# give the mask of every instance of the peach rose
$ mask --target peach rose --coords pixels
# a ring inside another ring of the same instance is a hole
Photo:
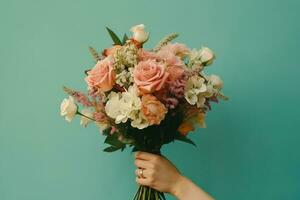
[[[103,53],[102,54],[107,57],[108,56],[112,55],[113,54],[119,49],[122,47],[119,45],[114,45],[113,47],[104,49]]]
[[[136,67],[135,68],[133,74],[134,78],[134,82],[142,93],[151,93],[155,91],[159,91],[163,86],[166,81],[167,77],[168,79],[169,73],[165,71],[165,67],[166,66],[161,63],[159,63],[154,60],[148,60],[144,61],[140,61]]]
[[[150,94],[145,94],[147,95],[142,96],[142,106],[141,110],[144,116],[149,122],[150,125],[157,124],[155,125],[159,125],[162,120],[164,119],[167,112],[167,110],[165,106],[154,96]]]
[[[113,63],[110,58],[111,57],[108,57],[103,60],[98,61],[94,68],[90,71],[89,70],[88,75],[85,79],[86,83],[87,82],[89,89],[96,88],[103,92],[108,91],[112,89],[115,83],[116,74],[115,73],[113,69]]]

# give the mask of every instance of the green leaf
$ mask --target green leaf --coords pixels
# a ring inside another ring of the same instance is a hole
[[[102,131],[103,135],[109,136],[112,128],[110,127],[107,128]]]
[[[105,152],[113,152],[118,150],[122,148],[111,146],[108,147],[103,150]]]
[[[114,135],[108,135],[105,140],[104,143],[111,145],[115,147],[123,147],[124,145],[118,138],[117,134],[112,134]]]
[[[178,140],[186,143],[191,144],[195,146],[197,145],[190,139],[185,136],[177,136],[176,135],[175,140]]]
[[[138,151],[137,147],[133,147],[131,151],[131,153],[133,153],[137,151]]]
[[[107,27],[106,28],[107,30],[114,43],[114,45],[122,45],[122,43],[118,36],[110,29]]]
[[[122,40],[122,45],[125,45],[127,40],[129,39],[127,35],[125,34],[127,33],[125,33]]]

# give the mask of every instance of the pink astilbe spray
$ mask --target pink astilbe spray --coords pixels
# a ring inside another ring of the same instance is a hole
[[[96,122],[105,122],[106,120],[106,115],[102,112],[95,112],[94,114],[94,118]]]
[[[78,103],[82,104],[82,105],[87,107],[92,106],[92,102],[89,99],[84,93],[77,91],[71,89],[66,87],[63,87],[64,91],[75,99]]]
[[[178,99],[182,99],[184,97],[184,93],[186,82],[188,77],[186,73],[185,73],[181,76],[182,77],[178,79],[173,81],[168,82],[169,86],[169,92]]]

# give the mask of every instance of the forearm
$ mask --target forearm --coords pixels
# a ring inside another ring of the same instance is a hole
[[[173,190],[173,195],[179,200],[213,200],[213,198],[196,185],[190,180],[187,178],[183,176],[181,176],[174,191]]]

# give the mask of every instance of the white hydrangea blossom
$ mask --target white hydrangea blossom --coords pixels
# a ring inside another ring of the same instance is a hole
[[[197,75],[190,77],[187,82],[184,95],[185,95],[185,98],[189,104],[193,105],[197,104],[197,107],[203,107],[205,102],[205,96],[202,95],[207,91],[207,87],[205,83],[205,79],[199,76],[195,76]]]
[[[136,87],[132,86],[130,87],[129,87],[128,91],[120,93],[113,92],[112,91],[108,97],[108,101],[106,103],[105,110],[108,116],[114,119],[116,124],[123,123],[127,122],[128,118],[132,120],[132,127],[136,127],[141,129],[146,127],[149,125],[145,120],[142,115],[140,111],[141,109],[141,100],[139,96],[137,95],[137,91]]]
[[[111,92],[108,97],[109,100],[107,101],[105,106],[105,110],[108,116],[114,119],[115,119],[115,123],[120,124],[118,123],[124,122],[122,123],[126,122],[130,113],[130,109],[127,105],[126,106],[122,100],[122,95],[121,93]]]

